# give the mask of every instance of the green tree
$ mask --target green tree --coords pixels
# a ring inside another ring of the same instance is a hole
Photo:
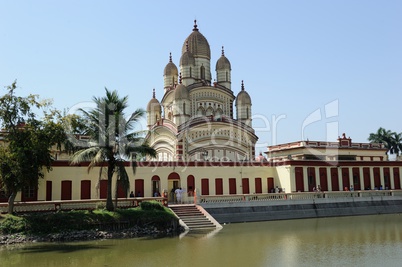
[[[390,153],[392,154],[396,154],[397,157],[402,151],[402,133],[399,133],[393,132],[391,136],[391,148]]]
[[[15,91],[17,88],[15,81],[11,86],[6,87],[7,92],[0,99],[0,116],[2,140],[0,148],[0,178],[2,186],[8,196],[8,212],[13,214],[14,208],[14,201],[17,193],[27,187],[37,187],[39,178],[43,178],[46,170],[49,171],[53,160],[51,153],[51,149],[54,145],[62,142],[63,136],[63,129],[61,125],[51,120],[49,115],[47,120],[40,121],[36,118],[36,114],[33,111],[34,108],[41,109],[50,106],[50,101],[38,101],[38,96],[30,94],[26,97],[16,96]]]
[[[386,154],[391,154],[391,155],[395,154],[397,157],[402,151],[402,133],[392,132],[391,130],[387,130],[381,127],[376,131],[378,132],[374,133],[370,133],[368,140],[372,143],[380,143],[384,144],[385,148],[387,148],[387,150]]]
[[[393,132],[389,130],[383,129],[385,128],[380,127],[377,131],[376,133],[370,133],[368,140],[372,143],[380,143],[384,145],[387,150],[386,155],[389,151],[392,155],[392,136]]]
[[[117,91],[110,91],[105,87],[106,96],[102,97],[92,97],[97,107],[88,111],[82,109],[80,110],[87,122],[87,128],[85,134],[89,137],[88,146],[74,153],[71,159],[71,164],[77,164],[83,162],[89,162],[88,169],[88,173],[94,166],[100,166],[100,175],[104,165],[107,169],[107,196],[106,209],[110,211],[114,210],[112,198],[112,182],[114,173],[127,193],[129,186],[129,181],[124,162],[128,160],[132,162],[133,173],[135,173],[136,163],[136,155],[141,155],[155,157],[156,153],[155,150],[144,143],[144,131],[134,131],[135,124],[145,115],[143,109],[137,109],[126,121],[124,112],[128,105],[128,96],[123,97],[119,97]]]

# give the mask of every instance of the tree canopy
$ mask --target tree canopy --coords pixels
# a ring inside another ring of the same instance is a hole
[[[394,131],[383,129],[385,128],[381,127],[374,133],[370,133],[368,140],[372,143],[380,143],[384,145],[387,150],[387,154],[388,153],[392,155],[395,154],[397,157],[402,151],[402,133],[392,132]]]
[[[50,108],[51,101],[39,101],[37,95],[29,95],[25,97],[17,96],[15,92],[17,88],[16,81],[11,85],[6,87],[6,92],[0,99],[0,115],[1,133],[2,141],[0,145],[0,184],[8,197],[9,209],[9,213],[13,213],[14,205],[14,200],[18,192],[28,187],[37,187],[39,178],[43,178],[46,170],[50,171],[53,158],[51,152],[51,147],[57,144],[61,144],[65,139],[64,129],[59,121],[55,121],[53,115],[59,113],[54,111],[46,114],[44,120],[39,120],[33,109]]]
[[[88,146],[79,150],[73,154],[71,161],[72,165],[82,162],[89,162],[88,171],[96,166],[100,166],[101,170],[105,164],[107,171],[107,198],[106,207],[109,211],[114,210],[112,198],[112,183],[113,175],[116,174],[116,184],[118,180],[126,193],[129,187],[129,181],[124,162],[131,161],[134,173],[136,165],[136,155],[147,155],[155,157],[156,153],[154,149],[145,144],[142,131],[134,131],[136,123],[144,116],[145,112],[141,109],[136,110],[126,119],[125,111],[128,106],[128,96],[120,97],[117,91],[110,91],[105,87],[105,97],[92,97],[97,107],[88,111],[80,109],[86,122],[85,134],[90,138],[87,144]]]

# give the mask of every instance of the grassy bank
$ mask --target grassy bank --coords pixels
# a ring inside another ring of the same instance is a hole
[[[143,202],[140,207],[127,209],[123,209],[110,212],[103,209],[88,211],[72,211],[40,213],[32,213],[17,215],[4,215],[0,222],[0,234],[16,234],[14,233],[42,235],[53,233],[58,233],[72,231],[103,229],[123,229],[135,226],[140,227],[147,227],[151,226],[157,229],[163,229],[175,227],[179,222],[172,212],[157,202]]]

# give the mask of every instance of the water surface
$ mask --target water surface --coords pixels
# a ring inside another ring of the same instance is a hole
[[[228,224],[220,231],[214,232],[188,233],[186,236],[156,239],[143,238],[131,239],[76,242],[72,243],[43,243],[0,247],[0,266],[75,266],[80,267],[103,266],[190,266],[194,267],[203,266],[402,266],[402,215],[381,215],[293,220],[250,223]]]

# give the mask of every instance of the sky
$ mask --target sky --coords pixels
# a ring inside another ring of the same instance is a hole
[[[402,0],[346,0],[210,1],[114,1],[76,0],[66,1],[22,0],[10,1],[0,0],[0,85],[2,89],[16,80],[20,95],[37,94],[44,99],[53,99],[53,107],[72,113],[79,107],[91,106],[92,97],[104,97],[105,87],[129,98],[128,113],[140,108],[146,109],[154,87],[158,100],[163,97],[163,71],[172,52],[173,62],[178,66],[184,41],[192,31],[195,18],[199,29],[209,42],[211,50],[211,74],[215,78],[215,67],[223,45],[232,68],[232,89],[235,95],[241,90],[241,80],[252,100],[253,126],[259,139],[255,150],[264,152],[269,145],[305,140],[334,141],[344,133],[355,142],[367,142],[368,135],[381,127],[402,133],[401,112],[402,82]],[[140,127],[146,128],[144,119]]]

